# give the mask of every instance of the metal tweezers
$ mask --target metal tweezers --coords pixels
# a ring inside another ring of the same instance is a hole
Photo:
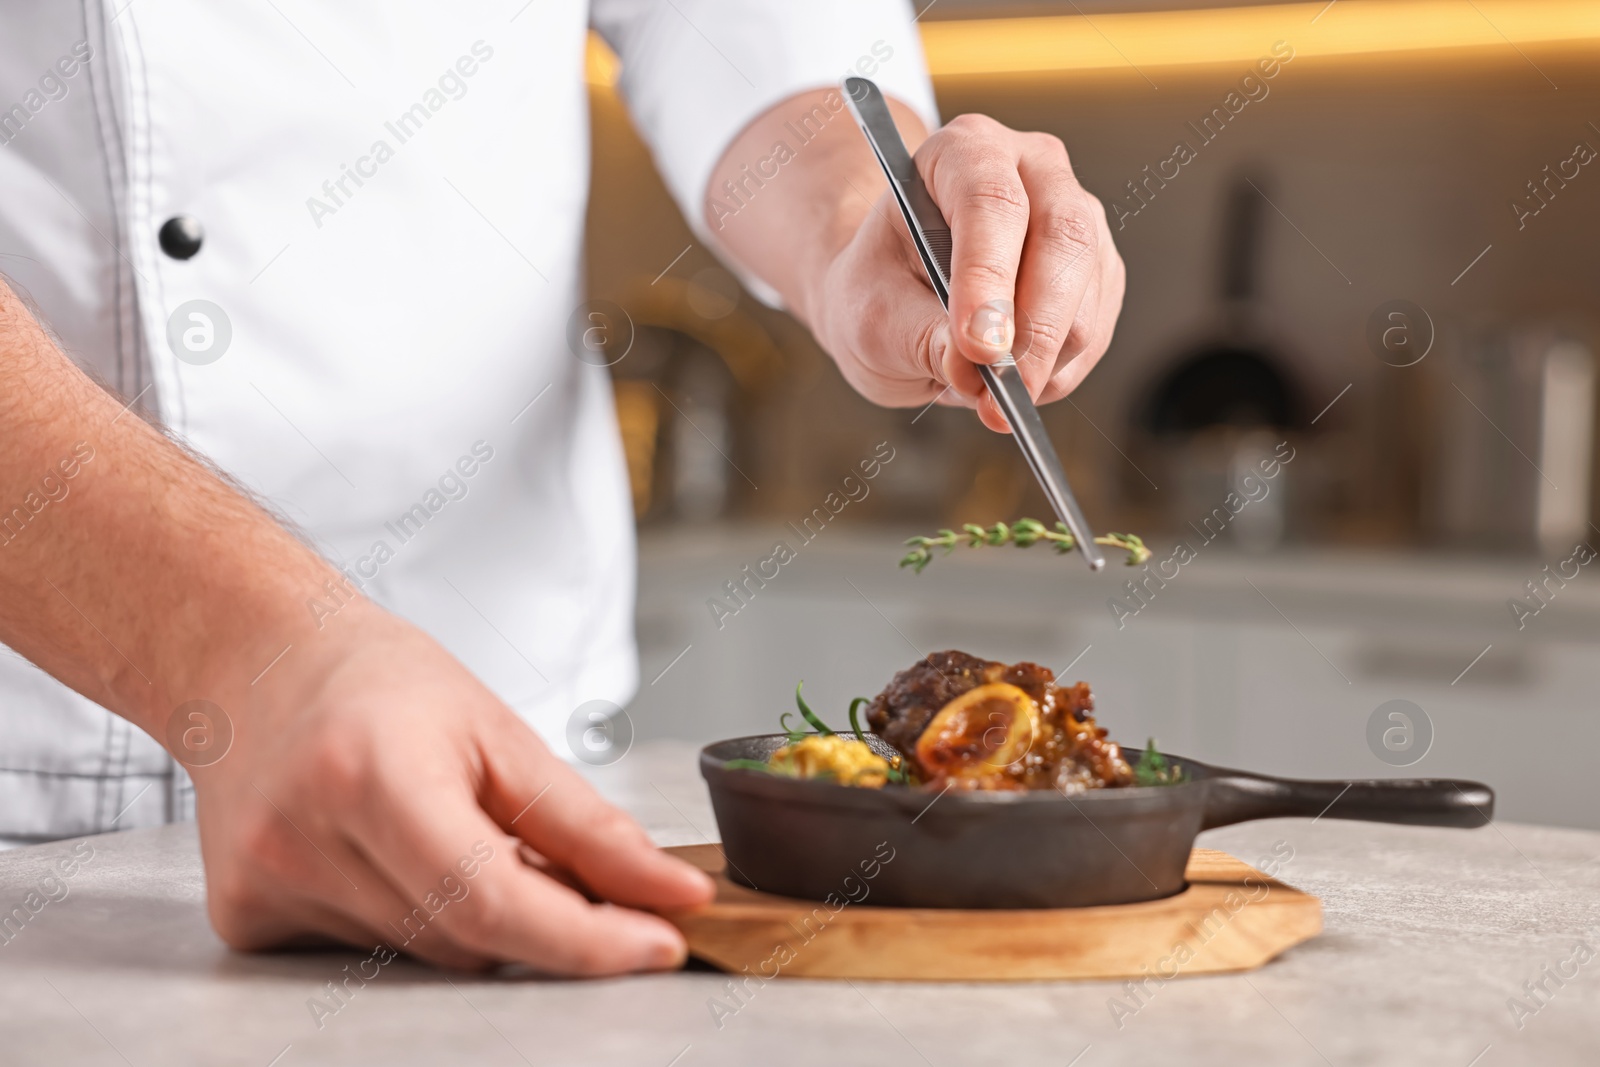
[[[846,98],[889,181],[935,293],[948,310],[952,235],[949,225],[929,193],[893,121],[880,89],[869,79],[850,77],[844,83]],[[978,366],[987,387],[1007,419],[1022,452],[1051,505],[1074,539],[1076,546],[1091,570],[1101,570],[1106,561],[1069,487],[1062,465],[1018,370],[1014,357],[1008,353],[999,363]]]

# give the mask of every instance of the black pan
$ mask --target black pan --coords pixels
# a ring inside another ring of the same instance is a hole
[[[1185,769],[1187,781],[1172,786],[1102,789],[1067,797],[1053,791],[948,793],[901,787],[866,789],[724,768],[728,759],[765,759],[788,741],[783,734],[720,741],[701,750],[701,771],[708,784],[732,879],[765,892],[806,899],[849,898],[884,906],[1011,909],[1089,906],[1150,900],[1181,892],[1187,860],[1199,831],[1246,821],[1279,817],[1318,817],[1443,827],[1480,827],[1493,817],[1494,792],[1482,783],[1441,779],[1322,781],[1285,779],[1209,766],[1182,756],[1167,756]],[[868,743],[883,756],[894,753],[880,738],[868,734]]]

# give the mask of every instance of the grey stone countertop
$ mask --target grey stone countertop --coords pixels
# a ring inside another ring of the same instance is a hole
[[[947,984],[779,979],[733,1002],[724,977],[708,970],[588,982],[450,975],[402,960],[390,964],[320,1025],[307,1003],[366,952],[327,952],[244,956],[227,951],[208,927],[194,827],[183,825],[93,837],[92,856],[60,884],[45,880],[78,844],[63,842],[0,853],[0,908],[24,907],[28,921],[0,930],[0,1064],[287,1066],[321,1064],[562,1064],[694,1067],[704,1064],[989,1064],[1091,1067],[1116,1064],[1427,1065],[1458,1067],[1600,1063],[1600,938],[1600,833],[1509,824],[1468,831],[1379,826],[1325,819],[1262,822],[1208,833],[1201,842],[1255,862],[1286,842],[1294,854],[1278,875],[1323,900],[1325,932],[1255,972],[1148,983],[1137,997],[1113,982]],[[664,845],[703,842],[715,834],[714,821],[688,744],[655,741],[590,774],[599,787],[638,816]],[[738,1011],[713,1013],[717,1001]]]

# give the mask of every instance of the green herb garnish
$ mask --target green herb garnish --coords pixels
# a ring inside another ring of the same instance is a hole
[[[1186,780],[1186,775],[1180,765],[1168,763],[1167,759],[1156,748],[1156,742],[1152,736],[1133,769],[1134,784],[1138,786],[1162,786],[1180,784]]]
[[[917,784],[906,767],[906,761],[902,756],[896,755],[890,761],[890,767],[886,774],[886,781],[891,784],[910,785]]]
[[[731,770],[751,770],[789,777],[795,776],[788,766],[747,758],[725,760],[724,767]],[[804,701],[802,693],[803,681],[797,685],[795,696],[799,714],[813,729],[817,736],[838,736]],[[901,755],[897,754],[887,759],[886,780],[891,783],[905,785],[917,784]],[[857,742],[865,744],[867,735],[860,724],[859,715],[861,707],[871,703],[870,698],[858,697],[851,702],[849,709],[849,720]],[[788,720],[792,712],[785,712],[780,717],[780,724],[790,745],[795,744],[813,735],[790,725]],[[825,772],[813,776],[819,780],[833,777]]]
[[[849,709],[849,720],[857,740],[865,742],[866,738],[858,719],[858,713],[861,706],[871,702],[869,698],[858,697],[851,701]]]
[[[1053,530],[1035,519],[1023,518],[1012,524],[999,522],[987,528],[974,524],[964,524],[960,533],[950,529],[941,529],[935,537],[918,536],[907,539],[906,544],[912,547],[898,564],[920,573],[933,558],[933,549],[942,547],[947,555],[963,542],[969,547],[997,546],[1009,543],[1025,548],[1040,542],[1048,542],[1058,554],[1066,554],[1076,549],[1076,540],[1063,523],[1058,522]],[[1132,534],[1110,533],[1094,538],[1095,543],[1127,551],[1127,566],[1136,566],[1147,561],[1151,554],[1140,537]]]
[[[797,683],[796,694],[796,703],[803,718],[819,733],[826,736],[834,735],[835,731],[826,725],[808,706],[801,695],[802,682]]]
[[[771,766],[766,761],[748,758],[740,758],[726,761],[724,767],[731,770],[738,769],[760,771],[772,771]]]

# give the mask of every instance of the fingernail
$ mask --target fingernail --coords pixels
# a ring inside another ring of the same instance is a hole
[[[687,954],[687,947],[682,937],[674,932],[661,931],[652,936],[646,954],[646,965],[648,969],[664,970],[677,968],[685,962]]]
[[[969,324],[969,335],[980,344],[998,353],[1009,352],[1015,339],[1014,304],[1008,300],[993,300],[982,305],[974,312]]]

